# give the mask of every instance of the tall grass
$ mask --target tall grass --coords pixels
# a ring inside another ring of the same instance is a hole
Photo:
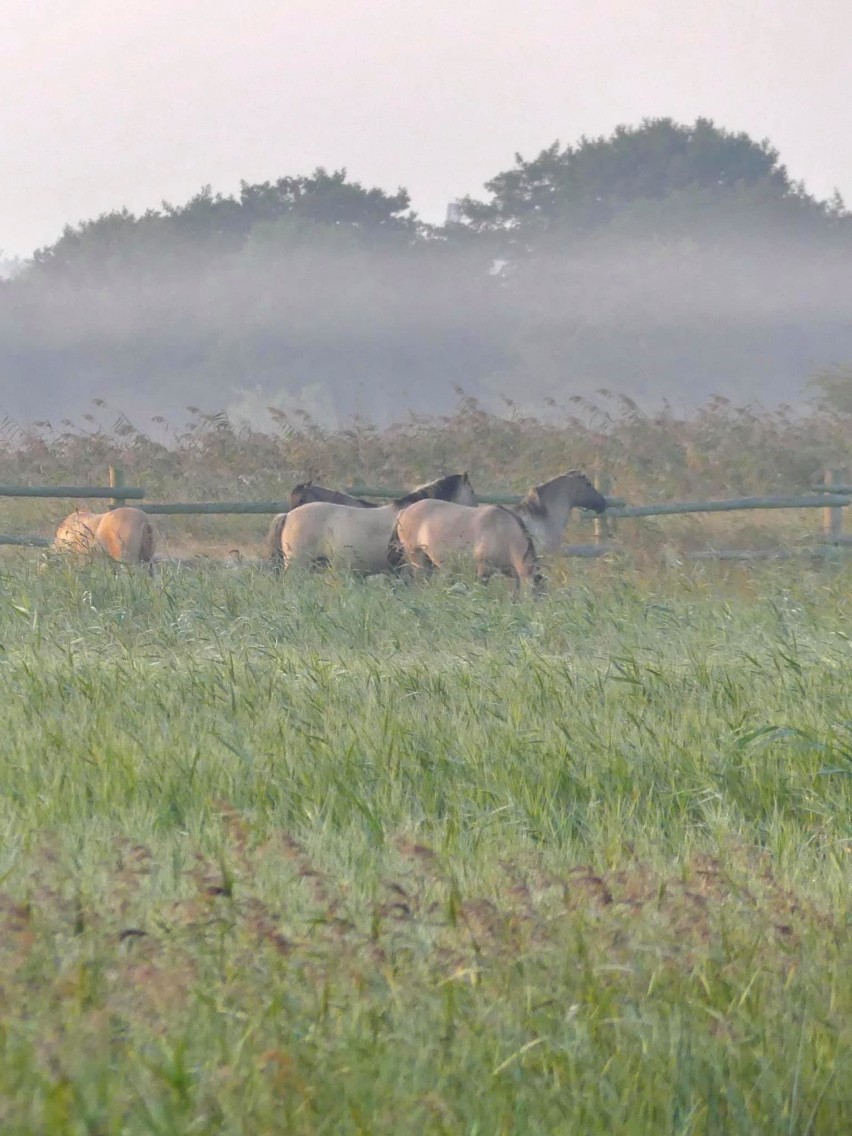
[[[739,407],[716,397],[688,418],[679,417],[669,409],[646,415],[629,399],[602,391],[597,404],[576,397],[543,420],[520,416],[509,404],[504,415],[495,415],[473,399],[461,396],[455,414],[445,417],[411,416],[408,420],[381,430],[363,421],[343,430],[327,430],[304,416],[287,417],[272,408],[266,429],[235,424],[223,414],[207,414],[190,407],[187,425],[175,428],[156,416],[148,423],[133,423],[100,403],[76,423],[36,423],[23,427],[7,420],[0,434],[0,483],[24,479],[31,483],[102,481],[109,463],[122,464],[130,482],[143,483],[150,496],[263,497],[291,488],[292,482],[312,475],[335,484],[358,482],[404,485],[461,465],[488,487],[521,489],[569,466],[609,473],[624,493],[641,499],[790,490],[807,487],[827,464],[845,463],[852,444],[852,416],[813,409]]]
[[[523,490],[573,466],[608,476],[614,492],[634,502],[802,491],[821,479],[826,465],[843,467],[852,444],[852,416],[815,410],[803,413],[786,408],[766,412],[716,399],[687,419],[667,410],[645,415],[631,401],[601,393],[599,405],[576,399],[544,421],[522,417],[510,405],[502,417],[491,413],[473,399],[461,397],[455,415],[439,418],[416,417],[381,431],[365,422],[329,432],[304,416],[286,417],[272,409],[265,430],[233,423],[223,414],[205,414],[193,407],[188,424],[177,429],[158,418],[140,426],[100,405],[76,423],[38,423],[22,428],[8,421],[0,431],[0,483],[47,484],[104,484],[109,464],[121,465],[128,484],[142,485],[149,500],[285,500],[295,482],[311,477],[337,487],[359,483],[404,488],[449,471],[467,468],[480,490]],[[617,536],[624,547],[658,553],[663,545],[682,550],[723,542],[751,547],[811,540],[819,524],[813,510],[802,514],[783,511],[649,519],[621,524]],[[258,550],[263,537],[264,517],[159,517],[160,545],[176,551]],[[4,499],[0,505],[1,532],[50,535],[75,501]]]
[[[653,575],[601,563],[572,568],[538,604],[460,581],[405,587],[391,581],[219,571],[148,576],[61,568],[41,575],[25,559],[7,567],[0,590],[0,680],[4,710],[0,812],[0,1119],[14,1133],[403,1133],[841,1133],[852,1119],[848,904],[852,751],[848,575],[845,571],[662,569]]]

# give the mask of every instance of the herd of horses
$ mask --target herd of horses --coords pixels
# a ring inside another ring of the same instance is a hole
[[[558,550],[573,507],[584,508],[600,514],[606,509],[606,501],[583,473],[573,469],[531,489],[515,507],[479,504],[467,473],[453,473],[421,486],[385,506],[307,482],[296,486],[290,496],[290,508],[273,519],[268,538],[268,563],[277,570],[296,565],[315,569],[333,565],[365,576],[407,567],[415,577],[467,562],[472,563],[481,581],[499,573],[514,579],[516,587],[541,585],[540,557]],[[120,563],[152,565],[157,562],[154,529],[148,516],[141,508],[121,507],[99,514],[79,510],[64,519],[57,531],[52,550],[69,556],[86,557],[101,553]]]

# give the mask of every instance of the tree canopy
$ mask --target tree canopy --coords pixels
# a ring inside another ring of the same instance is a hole
[[[695,403],[715,393],[772,401],[799,398],[810,373],[852,360],[852,219],[839,196],[820,202],[790,177],[774,147],[699,119],[690,125],[657,118],[567,146],[556,143],[491,178],[485,200],[464,199],[462,223],[434,228],[416,218],[407,191],[364,186],[339,168],[241,186],[234,195],[203,188],[183,205],[167,203],[138,215],[122,209],[67,228],[11,279],[0,280],[0,405],[21,418],[79,409],[95,396],[122,407],[174,415],[189,403],[212,409],[305,408],[336,421],[355,413],[385,421],[410,409],[444,412],[461,389],[499,408],[506,398],[529,409],[606,388],[650,402]]]
[[[756,220],[780,203],[818,219],[844,212],[841,199],[821,204],[790,178],[775,149],[767,141],[755,142],[745,133],[731,133],[700,117],[693,125],[677,124],[670,118],[647,119],[638,127],[619,126],[610,137],[583,138],[575,145],[552,144],[530,161],[517,154],[514,167],[501,173],[485,184],[491,198],[483,202],[467,197],[462,204],[463,213],[477,230],[510,232],[527,240],[556,233],[585,234],[608,226],[621,215],[634,213],[646,226],[651,218],[657,226],[664,218],[701,222],[709,207],[735,209],[749,202]]]

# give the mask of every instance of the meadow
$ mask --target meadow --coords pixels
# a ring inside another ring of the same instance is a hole
[[[210,567],[154,575],[58,565],[40,575],[33,554],[7,554],[0,577],[0,770],[0,1129],[22,1134],[344,1133],[587,1134],[838,1134],[852,1127],[852,974],[849,921],[852,779],[852,571],[842,561],[741,567],[625,559],[552,565],[547,596],[511,602],[503,588],[440,578],[423,585]]]

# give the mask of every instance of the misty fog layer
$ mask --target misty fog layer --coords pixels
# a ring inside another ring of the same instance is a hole
[[[343,173],[245,187],[237,201],[203,192],[185,206],[143,215],[115,214],[76,228],[0,287],[0,407],[18,421],[81,415],[97,397],[136,418],[181,416],[189,405],[261,424],[271,406],[338,426],[355,415],[383,424],[410,411],[442,413],[454,406],[460,388],[494,409],[511,402],[528,413],[604,388],[636,399],[649,410],[665,401],[685,410],[716,394],[769,405],[801,399],[812,373],[852,359],[852,219],[840,203],[817,203],[787,181],[773,151],[716,131],[710,141],[736,151],[737,177],[719,190],[717,171],[710,170],[710,190],[689,180],[679,152],[660,175],[659,144],[642,157],[656,179],[626,180],[611,163],[623,136],[559,154],[555,148],[491,182],[492,203],[465,202],[464,222],[438,231],[416,223],[403,190],[393,197],[348,181]],[[585,175],[605,151],[608,164],[598,187],[576,189],[578,162]],[[694,143],[670,126],[664,139],[683,147]],[[542,183],[550,194],[536,203]]]

